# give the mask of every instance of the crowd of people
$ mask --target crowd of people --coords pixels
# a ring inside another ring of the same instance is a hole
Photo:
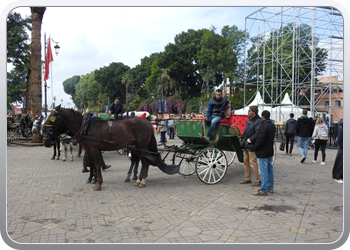
[[[249,107],[248,112],[248,120],[240,139],[241,146],[244,156],[244,179],[240,183],[259,187],[258,191],[254,192],[253,195],[258,196],[264,196],[274,193],[274,170],[273,172],[274,139],[276,131],[276,127],[270,118],[270,111],[264,110],[259,116],[258,107],[254,105]],[[317,163],[318,154],[321,150],[321,158],[320,165],[326,165],[326,147],[328,139],[329,121],[326,116],[321,117],[309,118],[307,109],[303,109],[301,117],[295,120],[292,112],[289,118],[286,122],[283,136],[286,140],[285,153],[292,157],[295,136],[297,136],[297,147],[301,158],[299,163],[304,164],[308,155],[308,150],[311,143],[314,147],[313,163]],[[222,91],[218,89],[213,97],[209,102],[207,111],[204,117],[207,133],[205,137],[209,142],[215,128],[220,121],[228,116],[233,115],[235,110],[233,105],[225,98],[222,95]],[[194,114],[173,116],[175,115],[170,115],[168,119],[164,119],[162,114],[159,114],[153,122],[154,130],[160,133],[160,145],[167,143],[166,133],[170,139],[174,139],[176,120],[180,120],[198,118]],[[333,165],[332,178],[339,183],[343,183],[343,122],[339,122],[339,128],[337,137],[338,147],[337,155]],[[119,99],[116,99],[109,107],[108,114],[115,114],[117,118],[126,111]],[[139,159],[135,159],[131,164],[128,174],[130,178],[132,167],[136,166],[135,177]],[[252,183],[252,173],[253,171],[256,181]],[[108,169],[110,165],[104,165],[104,169]],[[136,115],[132,111],[131,116]]]

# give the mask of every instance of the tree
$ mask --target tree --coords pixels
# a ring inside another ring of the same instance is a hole
[[[90,106],[90,104],[93,105],[94,103],[98,98],[97,96],[100,90],[99,85],[95,79],[95,75],[93,71],[91,73],[84,75],[80,78],[80,81],[76,84],[75,89],[75,97],[73,101],[77,107],[84,108],[84,109]]]
[[[114,100],[115,98],[119,98],[122,103],[125,103],[125,88],[126,87],[121,84],[122,80],[122,76],[130,70],[130,67],[120,62],[116,63],[114,62],[107,66],[103,67],[98,70],[95,70],[95,79],[100,83],[102,88],[102,92],[107,94],[106,95],[108,96],[109,100]]]
[[[30,53],[29,36],[27,31],[31,31],[31,25],[32,19],[28,17],[23,19],[20,14],[11,11],[7,18],[7,62],[12,64],[15,68],[11,72],[7,74],[7,89],[11,102],[22,103],[27,86],[27,84],[29,85],[31,69],[30,60]]]
[[[32,110],[27,110],[27,115],[29,111],[31,111],[33,116],[37,115],[41,115],[42,111],[41,112],[42,106],[42,78],[41,71],[42,73],[41,58],[41,26],[44,13],[45,13],[46,7],[31,7],[32,19],[32,32],[31,55],[31,84],[27,85],[27,97],[30,96],[32,101],[31,106]],[[32,141],[35,142],[42,142],[42,138],[40,134],[33,134]],[[32,88],[28,88],[29,86]]]
[[[170,43],[166,45],[165,50],[160,56],[158,62],[159,67],[165,69],[169,69],[169,76],[172,80],[174,89],[175,89],[174,94],[179,94],[182,100],[200,96],[202,88],[203,82],[202,76],[200,74],[200,69],[198,63],[198,53],[201,47],[200,43],[203,35],[205,33],[206,29],[196,31],[191,29],[186,32],[183,32],[175,36],[174,43]]]
[[[131,78],[129,74],[127,73],[125,73],[122,77],[122,79],[121,84],[125,86],[126,91],[125,95],[126,93],[125,97],[126,95],[126,100],[125,104],[127,105],[129,101],[128,91],[131,83]]]
[[[75,98],[75,96],[76,86],[80,80],[81,78],[81,77],[77,75],[75,76],[74,76],[65,80],[62,84],[63,84],[63,87],[66,94],[71,95],[73,101]]]

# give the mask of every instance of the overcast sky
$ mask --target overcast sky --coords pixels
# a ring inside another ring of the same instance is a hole
[[[52,73],[47,85],[51,87],[51,77],[53,84],[53,94],[56,98],[56,104],[62,102],[66,107],[68,102],[73,103],[63,91],[62,82],[75,75],[84,75],[102,67],[107,66],[113,62],[121,62],[132,68],[139,64],[142,58],[156,52],[164,51],[166,45],[174,42],[174,37],[178,34],[189,29],[200,29],[215,26],[219,32],[226,25],[236,25],[240,30],[245,30],[245,17],[260,8],[255,7],[128,7],[47,7],[44,15],[42,27],[42,57],[44,57],[44,33],[58,43],[61,48],[58,57],[53,52]],[[31,14],[29,7],[21,7],[13,10],[23,16]],[[48,89],[48,104],[52,99],[51,89]],[[55,43],[51,42],[52,51]]]

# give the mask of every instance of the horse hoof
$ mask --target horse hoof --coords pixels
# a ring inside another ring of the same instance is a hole
[[[79,155],[78,153],[77,157],[81,157],[80,153]]]
[[[145,187],[145,184],[140,183],[138,186],[140,188],[141,188]]]
[[[63,162],[66,161],[66,158],[63,158],[62,160]]]
[[[70,159],[71,163],[73,161],[73,157],[71,157]]]
[[[55,160],[55,157],[52,157],[51,160]]]
[[[95,191],[100,191],[101,189],[101,187],[96,187],[96,186],[92,189]]]
[[[125,179],[124,183],[125,182],[130,182],[130,179]]]
[[[137,176],[135,176],[131,179],[133,180],[137,180]]]
[[[59,160],[61,158],[57,157],[56,156],[56,160]]]
[[[134,186],[139,186],[139,182],[135,182]]]
[[[92,180],[91,179],[87,179],[86,183],[91,183]]]
[[[92,180],[91,183],[92,184],[96,184],[97,181],[96,180]]]

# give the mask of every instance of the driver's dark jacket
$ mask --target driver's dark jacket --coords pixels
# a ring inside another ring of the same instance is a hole
[[[115,115],[122,114],[126,111],[125,110],[121,102],[118,102],[120,103],[116,105],[115,103],[111,104],[109,108],[109,111],[111,111],[111,114],[117,114]]]
[[[259,115],[258,114],[253,118],[249,119],[247,123],[246,124],[244,131],[241,137],[241,148],[246,150],[254,152],[254,145],[256,141],[257,135],[260,129],[262,119],[261,121],[261,119]],[[252,143],[248,143],[247,141],[248,137]]]

